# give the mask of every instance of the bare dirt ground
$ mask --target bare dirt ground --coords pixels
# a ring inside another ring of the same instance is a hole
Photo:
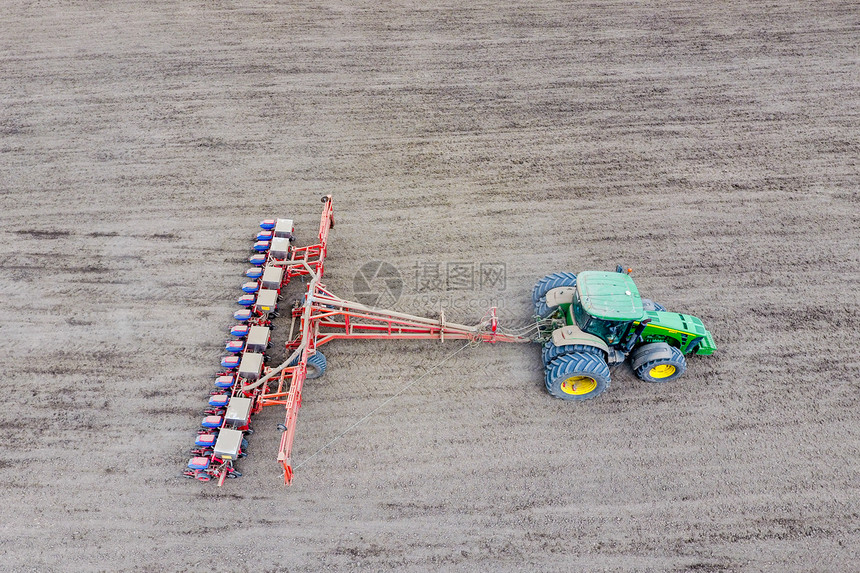
[[[306,2],[32,2],[9,0],[0,14],[0,152],[2,429],[0,543],[4,571],[232,570],[858,571],[860,540],[860,410],[858,372],[860,9],[855,2],[444,3]],[[536,345],[488,345],[464,350],[319,453],[319,448],[459,348],[459,343],[334,343],[325,348],[331,369],[306,387],[295,448],[295,485],[284,488],[275,459],[282,413],[271,409],[257,416],[243,478],[218,487],[180,478],[223,347],[256,223],[265,216],[293,216],[301,245],[313,239],[323,193],[334,193],[336,214],[326,284],[344,297],[353,297],[353,275],[369,260],[389,261],[407,278],[398,309],[474,322],[493,301],[509,325],[527,319],[533,282],[549,272],[631,266],[642,294],[703,319],[720,347],[714,357],[691,359],[686,377],[669,385],[645,385],[625,366],[614,369],[611,390],[592,403],[574,404],[552,398],[542,389],[542,366]],[[422,272],[449,263],[506,264],[506,282],[466,290],[420,289]]]

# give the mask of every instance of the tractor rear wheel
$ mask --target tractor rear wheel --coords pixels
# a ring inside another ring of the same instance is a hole
[[[670,357],[662,356],[653,360],[647,360],[647,353],[645,356],[646,362],[636,369],[636,374],[641,380],[651,383],[662,383],[671,381],[681,376],[686,371],[686,361],[684,355],[678,348],[670,347],[671,353]]]
[[[608,389],[610,382],[610,374],[608,366],[602,356],[594,354],[581,352],[576,352],[558,357],[548,365],[546,376],[546,388],[552,396],[566,400],[573,400],[580,401],[594,398]]]
[[[542,355],[543,361],[546,366],[558,357],[576,352],[601,355],[601,350],[597,347],[581,344],[557,346],[550,341],[543,346]]]
[[[547,317],[556,309],[547,304],[546,299],[546,295],[551,289],[562,287],[574,287],[576,284],[576,275],[569,272],[559,272],[547,276],[538,281],[533,290],[533,301],[535,304],[535,314],[543,318]]]
[[[537,282],[533,289],[533,303],[537,304],[545,295],[548,291],[558,287],[567,286],[575,286],[576,282],[576,274],[569,272],[558,272],[546,276]]]

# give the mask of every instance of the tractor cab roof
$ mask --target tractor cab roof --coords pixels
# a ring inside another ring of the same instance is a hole
[[[631,277],[626,274],[615,272],[593,271],[583,271],[577,275],[576,289],[582,307],[589,315],[602,319],[616,321],[641,320],[645,314],[639,292]]]

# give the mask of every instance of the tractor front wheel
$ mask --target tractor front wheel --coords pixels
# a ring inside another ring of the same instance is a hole
[[[575,400],[579,401],[591,399],[601,394],[608,389],[610,382],[610,374],[608,366],[602,356],[596,354],[580,352],[575,352],[558,357],[547,366],[546,381],[546,388],[552,396],[566,400]]]
[[[655,348],[655,355],[659,352],[661,356],[649,361],[647,354],[642,357],[647,361],[636,368],[636,374],[641,380],[651,383],[666,383],[679,377],[686,371],[686,361],[682,352],[678,348],[670,347],[670,356],[666,356],[664,351]]]

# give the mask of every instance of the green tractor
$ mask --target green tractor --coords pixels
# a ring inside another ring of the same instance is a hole
[[[715,350],[714,340],[699,318],[666,310],[663,306],[641,297],[632,278],[619,267],[616,272],[585,271],[577,275],[566,272],[556,273],[543,278],[534,286],[533,297],[539,331],[538,341],[544,343],[542,353],[546,371],[546,388],[552,396],[567,400],[584,400],[594,398],[608,389],[610,382],[610,367],[629,359],[633,370],[639,378],[647,382],[667,382],[681,376],[686,369],[685,354],[711,355]]]

